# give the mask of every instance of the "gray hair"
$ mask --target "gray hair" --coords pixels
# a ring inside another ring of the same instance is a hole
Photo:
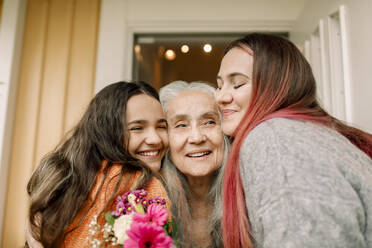
[[[184,248],[195,247],[196,244],[194,244],[190,237],[189,223],[191,223],[191,210],[188,201],[190,192],[190,188],[186,178],[181,171],[180,172],[171,159],[169,150],[168,150],[164,159],[162,167],[160,172],[165,181],[169,196],[172,203],[172,217],[176,220],[178,227],[178,236],[179,242],[178,247]],[[208,199],[213,206],[213,209],[209,217],[209,229],[212,240],[212,244],[207,248],[214,248],[223,247],[223,241],[221,225],[223,209],[222,198],[222,188],[225,166],[230,148],[230,143],[228,137],[224,135],[224,154],[223,161],[218,169],[214,173],[215,176],[208,193]]]
[[[168,84],[161,88],[159,94],[160,100],[164,113],[166,114],[168,110],[168,102],[181,93],[181,92],[190,90],[199,91],[206,93],[214,97],[215,97],[215,93],[216,89],[207,83],[208,82],[198,81],[188,83],[184,81],[175,81]]]
[[[188,202],[190,191],[189,186],[185,177],[176,167],[170,157],[169,149],[163,161],[161,172],[167,184],[170,199],[175,204],[172,204],[172,215],[177,219],[180,226],[181,233],[179,233],[181,241],[178,246],[181,247],[194,247],[194,245],[190,239],[189,234],[188,225],[191,221],[191,211]],[[224,157],[219,169],[215,170],[215,176],[208,193],[208,198],[214,207],[212,212],[209,217],[209,226],[212,239],[212,243],[209,247],[222,247],[223,245],[221,228],[222,212],[222,187],[224,168],[228,156],[230,144],[227,136],[224,136]],[[182,92],[191,90],[204,92],[213,97],[215,96],[215,88],[205,82],[199,81],[189,83],[182,81],[175,81],[161,88],[159,95],[164,112],[167,113],[168,107],[168,102],[178,95]],[[221,122],[221,115],[218,109],[219,116]]]

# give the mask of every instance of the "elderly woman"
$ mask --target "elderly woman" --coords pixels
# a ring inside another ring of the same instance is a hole
[[[172,211],[179,224],[180,243],[177,247],[222,247],[222,242],[220,229],[221,209],[221,202],[222,166],[227,153],[227,143],[222,132],[220,116],[214,99],[215,89],[204,83],[189,83],[177,81],[167,85],[160,90],[160,99],[168,122],[169,150],[164,162],[161,172],[166,180],[172,202],[174,202]]]

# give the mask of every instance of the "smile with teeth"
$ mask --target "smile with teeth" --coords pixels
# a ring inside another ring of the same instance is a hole
[[[159,155],[160,154],[160,150],[157,150],[153,151],[145,151],[137,152],[138,155],[142,156],[151,157],[155,157]]]
[[[190,153],[185,156],[189,157],[193,157],[191,158],[198,157],[202,157],[210,154],[212,152],[208,151],[206,151],[202,152]]]

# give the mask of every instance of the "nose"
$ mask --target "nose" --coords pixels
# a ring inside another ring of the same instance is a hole
[[[231,103],[233,100],[232,94],[231,94],[230,90],[225,87],[222,87],[221,89],[216,92],[216,100],[217,104],[221,105],[225,105]]]
[[[147,133],[147,135],[145,141],[148,145],[155,145],[160,144],[162,140],[156,129],[150,129]]]
[[[194,127],[190,130],[190,134],[188,138],[189,143],[194,144],[198,144],[202,143],[206,141],[206,137],[204,133],[202,132],[201,131],[199,127]]]

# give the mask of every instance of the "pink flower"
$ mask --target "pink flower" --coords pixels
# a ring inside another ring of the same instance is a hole
[[[125,205],[123,201],[118,201],[116,206],[116,210],[114,212],[113,210],[113,215],[118,217],[123,215],[123,213],[125,209]]]
[[[161,205],[156,204],[152,204],[147,208],[147,212],[145,214],[141,214],[135,213],[133,217],[133,221],[136,222],[149,224],[154,223],[159,226],[162,226],[167,222],[168,214],[167,210]]]
[[[173,243],[171,237],[166,235],[162,227],[154,224],[143,223],[139,223],[133,222],[131,228],[127,233],[129,239],[125,241],[123,248],[167,248],[171,247]]]

